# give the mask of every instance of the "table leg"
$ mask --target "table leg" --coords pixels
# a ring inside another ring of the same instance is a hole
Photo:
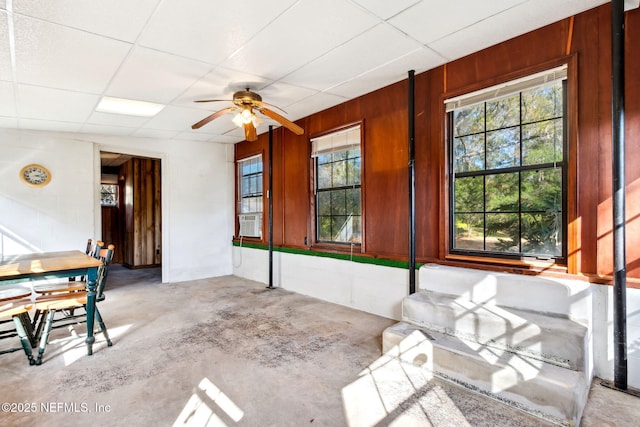
[[[86,316],[87,336],[85,341],[87,345],[87,354],[92,356],[92,346],[95,341],[94,332],[94,326],[96,295],[97,267],[88,269],[87,275],[87,285],[88,289],[86,309]]]

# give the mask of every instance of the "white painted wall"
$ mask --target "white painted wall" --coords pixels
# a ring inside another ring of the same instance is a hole
[[[82,134],[70,134],[30,131],[0,130],[0,232],[2,244],[0,251],[5,254],[83,248],[88,237],[99,238],[101,228],[99,198],[99,151],[104,150],[160,158],[162,170],[162,188],[163,282],[173,282],[232,274],[231,241],[233,233],[233,191],[234,185],[233,146],[208,142],[159,140],[143,138],[111,137]],[[21,168],[28,163],[41,163],[52,172],[52,181],[47,187],[31,188],[21,182],[18,175]]]
[[[401,320],[401,301],[408,293],[408,270],[400,268],[386,267],[313,256],[274,252],[274,285],[289,290],[396,320]],[[592,360],[594,376],[605,379],[613,380],[613,308],[611,286],[589,284],[583,281],[543,278],[542,288],[548,287],[546,293],[540,294],[540,288],[528,290],[525,282],[532,278],[513,274],[510,279],[522,286],[514,286],[518,291],[511,291],[493,276],[500,275],[478,270],[470,270],[481,285],[475,288],[476,294],[466,296],[473,300],[482,301],[492,301],[496,304],[513,304],[522,308],[532,303],[537,310],[566,315],[589,325],[592,329],[593,356]],[[640,389],[640,289],[627,289],[628,386]],[[268,284],[268,250],[233,247],[233,270],[235,275]],[[447,290],[453,294],[464,289],[459,281],[470,280],[465,269],[447,268],[441,272],[441,281],[437,286],[440,292]],[[552,282],[557,282],[562,287],[552,287]],[[421,270],[419,282],[423,282]],[[423,283],[419,283],[419,288],[424,288]]]

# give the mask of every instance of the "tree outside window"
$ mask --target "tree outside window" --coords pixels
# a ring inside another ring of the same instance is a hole
[[[549,258],[563,258],[565,249],[565,213],[566,131],[565,119],[566,79],[558,79],[551,82],[517,91],[496,99],[489,99],[449,110],[452,187],[451,191],[452,235],[451,241],[452,251],[501,255],[521,257],[530,256]]]

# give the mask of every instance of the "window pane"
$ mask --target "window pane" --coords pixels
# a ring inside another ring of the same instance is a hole
[[[522,172],[522,211],[562,211],[562,172],[560,168],[554,168],[552,169],[545,169],[533,171],[526,171]]]
[[[320,189],[330,188],[332,185],[332,162],[327,164],[318,164],[317,169],[317,188]]]
[[[341,215],[342,216],[332,216],[332,228],[333,240],[337,242],[348,242],[351,235],[352,227],[352,221],[349,221],[349,217]]]
[[[325,153],[317,156],[316,160],[318,164],[323,164],[330,163],[332,160],[332,153]]]
[[[318,216],[317,240],[322,241],[332,241],[331,224],[331,216]]]
[[[522,145],[523,165],[531,165],[556,162],[562,161],[563,153],[563,145],[562,140],[563,136],[562,119],[556,119],[535,123],[523,126],[523,138]]]
[[[354,215],[351,217],[352,223],[352,234],[349,240],[349,242],[354,243],[361,243],[362,241],[361,234],[362,236],[361,221],[361,216],[358,216]]]
[[[359,187],[354,189],[350,189],[346,190],[346,203],[347,213],[353,215],[360,215],[360,208],[361,202],[360,193],[361,191]]]
[[[317,208],[318,215],[326,216],[330,215],[331,211],[331,191],[321,191],[323,192],[318,192],[317,197],[317,205],[316,210]]]
[[[500,213],[502,214],[486,214],[486,250],[500,252],[520,252],[519,243],[519,215],[514,213],[508,214]]]
[[[359,185],[361,177],[361,164],[360,157],[348,160],[347,165],[347,173],[348,177],[347,181],[347,185]]]
[[[520,102],[519,95],[515,95],[510,97],[488,102],[486,104],[486,130],[491,130],[514,126],[519,124],[520,116]]]
[[[346,161],[342,160],[334,163],[333,164],[332,179],[333,177],[333,187],[344,186],[347,184],[347,174]]]
[[[486,175],[486,212],[517,212],[519,199],[518,194],[518,183],[519,177],[518,173],[511,173],[507,174]]]
[[[520,162],[519,128],[515,127],[500,130],[487,133],[487,169],[496,169],[517,166],[519,166]]]
[[[332,154],[332,161],[335,162],[342,160],[345,160],[347,157],[347,150],[341,150],[339,151],[334,151]]]
[[[330,192],[331,196],[331,215],[346,215],[346,194],[344,190],[335,190]]]
[[[484,250],[484,214],[456,214],[455,217],[454,246],[456,249],[475,250]]]
[[[455,138],[454,147],[455,171],[460,172],[483,170],[484,166],[485,146],[484,133],[463,137]]]
[[[523,123],[528,123],[562,116],[563,112],[562,107],[562,84],[559,80],[554,85],[533,89],[522,93],[522,119]]]
[[[454,136],[457,137],[482,132],[484,131],[484,116],[485,108],[484,103],[454,111]]]
[[[556,256],[562,255],[562,218],[559,212],[555,213],[522,214],[522,252],[529,254]]]
[[[484,196],[483,177],[479,176],[477,177],[473,177],[457,178],[455,181],[455,209],[456,213],[473,212],[484,212]]]
[[[101,184],[101,206],[118,206],[118,185],[112,184]]]

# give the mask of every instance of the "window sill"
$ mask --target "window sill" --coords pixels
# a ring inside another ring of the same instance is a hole
[[[568,270],[566,265],[558,264],[552,261],[534,260],[529,260],[509,259],[493,257],[483,257],[467,255],[450,254],[445,256],[445,260],[457,264],[467,264],[468,267],[477,268],[484,266],[488,269],[505,268],[509,268],[519,272],[528,271],[538,273],[545,272],[567,274]]]

